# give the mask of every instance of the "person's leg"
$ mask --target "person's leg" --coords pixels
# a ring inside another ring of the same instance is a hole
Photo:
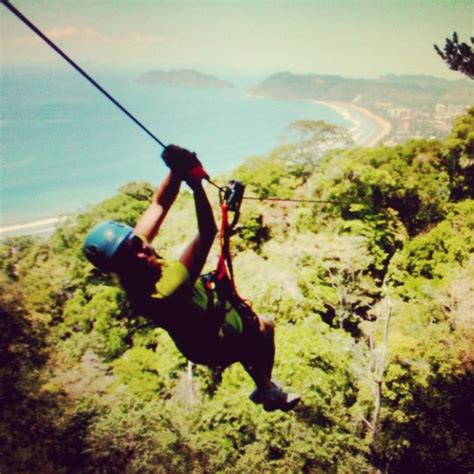
[[[251,401],[257,404],[263,404],[264,409],[267,411],[281,410],[288,411],[294,408],[300,400],[300,395],[296,393],[287,393],[271,381],[275,353],[274,334],[274,323],[270,320],[258,317],[258,330],[249,339],[245,345],[245,353],[240,361],[257,386],[250,396]]]
[[[245,353],[240,361],[255,383],[258,389],[262,390],[266,390],[273,386],[271,379],[274,362],[275,353],[274,334],[274,325],[273,321],[266,319],[257,316],[259,325],[257,334],[250,338],[245,348]]]

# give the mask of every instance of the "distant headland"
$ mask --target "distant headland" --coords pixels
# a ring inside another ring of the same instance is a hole
[[[174,87],[189,87],[215,89],[230,88],[235,86],[232,83],[218,78],[214,76],[208,75],[192,69],[183,69],[166,71],[155,69],[146,72],[137,77],[136,81],[141,84],[153,86],[154,85],[164,85]]]
[[[280,72],[270,76],[251,89],[251,93],[262,96],[278,98],[328,100],[350,102],[355,102],[365,105],[371,105],[377,102],[392,102],[400,107],[415,107],[428,110],[436,103],[448,103],[456,105],[469,105],[472,101],[474,86],[473,82],[467,79],[449,80],[423,75],[387,75],[374,79],[350,78],[337,76],[314,74],[295,74],[288,72]]]
[[[444,138],[451,129],[453,119],[464,112],[472,104],[474,95],[474,82],[467,79],[462,79],[453,81],[424,75],[388,75],[373,79],[347,78],[335,76],[312,74],[294,74],[287,71],[271,75],[249,90],[249,94],[269,98],[306,100],[323,102],[334,108],[343,107],[348,112],[358,113],[362,112],[367,116],[380,116],[378,120],[381,130],[378,140],[370,140],[371,146],[383,139],[383,143],[391,145],[401,143],[410,138]]]

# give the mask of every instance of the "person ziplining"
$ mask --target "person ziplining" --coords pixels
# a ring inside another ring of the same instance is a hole
[[[36,34],[160,146],[164,148],[163,157],[170,171],[145,212],[134,228],[116,221],[105,221],[91,230],[84,243],[85,256],[102,272],[116,272],[137,314],[145,315],[153,324],[163,328],[169,333],[179,350],[191,361],[210,366],[226,366],[240,361],[255,383],[256,387],[249,398],[268,411],[280,410],[289,411],[299,403],[301,396],[296,393],[287,393],[272,381],[275,351],[273,322],[255,314],[249,306],[237,293],[234,282],[229,250],[226,206],[223,206],[221,241],[222,250],[217,269],[212,275],[200,275],[216,235],[216,226],[212,210],[202,183],[203,178],[223,192],[223,188],[213,183],[203,169],[195,154],[174,145],[167,146],[52,41],[8,0],[0,0],[3,5]],[[151,245],[177,196],[184,180],[193,192],[199,231],[179,260],[171,262],[162,258]],[[332,202],[317,200],[269,198],[265,200],[304,202]],[[259,199],[241,195],[239,199]]]
[[[114,221],[106,221],[99,224],[90,231],[84,243],[84,252],[89,261],[102,271],[116,273],[137,314],[143,315],[154,324],[166,330],[184,356],[192,362],[213,367],[226,367],[239,361],[256,384],[256,388],[249,397],[255,404],[262,404],[266,411],[282,410],[288,411],[296,407],[301,397],[296,393],[287,393],[271,380],[275,353],[273,322],[269,319],[258,316],[236,296],[234,287],[221,273],[220,278],[226,283],[227,291],[217,291],[209,276],[201,274],[217,232],[213,211],[201,182],[207,176],[195,154],[171,144],[163,151],[163,158],[171,170],[156,192],[149,206],[133,228],[125,224]],[[151,244],[159,232],[164,221],[178,194],[183,180],[193,191],[198,231],[177,261],[168,261],[158,254]]]

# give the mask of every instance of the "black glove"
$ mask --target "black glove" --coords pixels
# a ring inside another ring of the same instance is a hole
[[[193,153],[185,149],[175,145],[170,145],[165,148],[161,155],[166,165],[182,179],[186,180],[201,179],[208,179],[209,177],[203,168],[195,153]]]

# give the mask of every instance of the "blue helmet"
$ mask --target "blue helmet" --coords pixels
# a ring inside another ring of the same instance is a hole
[[[89,233],[85,240],[83,248],[85,255],[90,262],[99,269],[104,272],[110,272],[115,270],[114,259],[121,245],[126,242],[133,232],[133,228],[128,225],[110,220],[96,225]]]

